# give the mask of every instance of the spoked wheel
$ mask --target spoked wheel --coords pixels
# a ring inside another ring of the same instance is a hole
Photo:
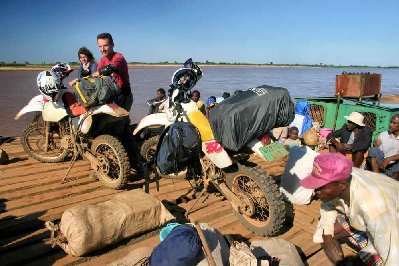
[[[49,126],[50,126],[49,131],[48,138],[46,141],[46,128],[45,123],[41,122],[37,122],[29,125],[24,131],[21,136],[21,143],[25,151],[32,157],[37,160],[41,162],[48,163],[52,163],[64,161],[68,153],[68,138],[65,134],[67,125],[66,123],[50,123]]]
[[[144,142],[141,146],[140,150],[140,154],[145,162],[151,161],[154,157],[156,152],[156,150],[159,140],[160,137],[158,136],[154,136],[145,141]]]
[[[283,225],[285,218],[285,203],[277,185],[271,177],[265,173],[263,173],[256,169],[247,167],[239,164],[236,170],[226,174],[228,185],[233,192],[237,195],[241,202],[234,210],[235,214],[246,227],[257,235],[264,236],[272,236],[277,234]]]
[[[123,187],[126,183],[130,168],[128,156],[120,141],[114,137],[110,135],[100,135],[94,140],[92,144],[91,149],[94,155],[98,160],[99,166],[96,172],[99,178],[104,184],[106,186],[113,189],[119,189]]]

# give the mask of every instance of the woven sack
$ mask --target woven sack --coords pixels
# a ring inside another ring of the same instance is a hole
[[[317,132],[314,128],[310,128],[304,135],[303,137],[305,144],[309,146],[313,146],[318,145],[319,141],[319,136]]]
[[[174,218],[164,206],[159,199],[146,193],[142,190],[134,190],[117,194],[113,199],[96,205],[78,205],[67,210],[63,213],[60,224],[57,227],[60,231],[57,237],[54,237],[54,243],[64,249],[64,251],[73,256],[81,256],[129,237],[155,229]]]
[[[303,266],[304,264],[296,248],[293,244],[286,241],[286,240],[274,238],[268,239],[261,239],[251,240],[251,245],[250,245],[252,253],[258,258],[261,257],[274,257],[278,258],[279,262],[278,266]]]

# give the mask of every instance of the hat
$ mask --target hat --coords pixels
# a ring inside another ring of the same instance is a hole
[[[176,222],[173,222],[168,224],[163,228],[161,229],[160,234],[160,241],[163,241],[170,233],[174,228],[180,225],[180,224]]]
[[[351,112],[349,116],[344,116],[345,119],[354,123],[360,126],[365,126],[364,122],[363,124],[364,117],[361,113],[355,112]]]
[[[343,181],[348,179],[351,173],[352,167],[352,162],[345,156],[339,153],[323,153],[315,157],[313,164],[313,169],[311,174],[304,179],[300,180],[300,184],[304,187],[310,189],[316,189],[328,184],[329,183],[339,181]]]

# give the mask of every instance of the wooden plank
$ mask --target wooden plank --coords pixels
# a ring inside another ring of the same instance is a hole
[[[80,159],[72,171],[67,183],[63,184],[59,183],[70,162],[52,164],[39,163],[27,156],[18,142],[3,144],[13,161],[9,164],[0,166],[0,198],[4,199],[3,204],[10,212],[0,213],[0,261],[15,264],[50,265],[66,265],[89,264],[104,265],[122,257],[135,248],[146,245],[153,247],[159,243],[158,230],[151,232],[139,237],[125,240],[82,258],[76,258],[68,255],[59,248],[52,249],[43,242],[48,238],[49,233],[42,223],[47,220],[59,219],[65,210],[77,204],[96,204],[113,198],[115,194],[121,192],[103,188],[100,182],[92,180],[87,177],[90,172],[88,162]],[[308,258],[308,265],[325,265],[326,258],[319,245],[312,242],[313,231],[319,216],[319,202],[314,202],[303,206],[294,206],[294,212],[293,225],[286,224],[284,229],[278,237],[286,240],[298,246]],[[211,194],[206,200],[200,199],[190,215],[190,219],[208,223],[223,234],[231,234],[235,237],[245,239],[262,237],[256,236],[251,232],[235,217],[229,202],[219,195]],[[172,202],[178,197],[186,193],[190,187],[188,181],[182,180],[161,179],[160,184],[160,192],[156,192],[154,183],[150,184],[150,193],[165,201]],[[257,165],[258,169],[273,175],[284,169],[284,162],[268,162],[256,155],[251,155],[249,161]],[[171,207],[173,213],[182,217],[187,209],[191,207],[194,200]],[[137,175],[128,187],[139,187],[143,182]],[[350,254],[351,249],[343,249]]]
[[[54,164],[54,167],[48,168],[48,165],[42,165],[46,167],[31,167],[22,172],[20,169],[14,169],[1,174],[0,185],[5,185],[23,183],[23,182],[35,180],[53,176],[55,175],[59,175],[61,180],[65,174],[70,164]],[[85,161],[80,163],[76,163],[71,170],[71,173],[77,173],[82,170],[88,170],[89,166]]]
[[[96,204],[108,200],[113,197],[116,192],[111,191],[107,190],[102,190],[85,194],[79,197],[75,197],[72,201],[65,200],[65,205],[55,207],[41,211],[32,212],[28,215],[15,217],[5,220],[1,220],[0,227],[0,234],[4,237],[19,233],[26,232],[29,230],[34,230],[38,228],[43,228],[43,222],[48,220],[52,220],[61,218],[62,213],[67,209],[77,204]]]
[[[63,199],[68,198],[72,196],[86,193],[95,190],[99,190],[103,188],[102,182],[98,181],[89,183],[84,186],[66,187],[57,189],[56,191],[45,193],[38,194],[31,196],[26,196],[26,197],[11,201],[5,203],[5,211],[12,211],[16,209],[19,209],[28,207],[32,208],[39,204],[46,202],[46,203],[50,202],[54,202],[58,199]]]
[[[35,187],[31,187],[23,188],[17,190],[5,192],[0,194],[1,198],[9,200],[16,200],[23,197],[31,196],[36,195],[42,193],[46,193],[54,191],[59,189],[63,189],[72,188],[76,186],[84,186],[90,183],[97,182],[99,181],[88,178],[78,178],[76,179],[68,180],[68,182],[61,184],[61,182],[52,183],[44,185],[40,185]],[[85,173],[82,170],[82,176],[91,172]]]
[[[4,219],[8,216],[18,217],[36,213],[53,209],[64,206],[66,206],[83,201],[88,199],[93,198],[99,197],[103,195],[116,194],[117,192],[113,190],[109,189],[95,190],[92,189],[90,192],[82,194],[77,194],[70,197],[54,200],[53,201],[40,203],[33,206],[24,207],[1,214],[0,215],[0,219]]]
[[[26,156],[22,156],[24,157],[14,158],[14,161],[16,162],[9,163],[4,165],[0,165],[0,173],[6,173],[11,170],[13,170],[16,168],[24,168],[37,167],[38,163],[39,162]],[[13,159],[10,158],[10,160],[13,160]]]
[[[0,260],[2,263],[2,265],[22,265],[27,263],[35,259],[52,252],[53,251],[51,247],[51,245],[45,245],[42,243],[36,243],[36,244],[26,247],[21,248],[11,253],[7,253],[3,254],[0,255]]]
[[[38,242],[42,242],[44,238],[49,238],[50,236],[50,232],[45,228],[43,228],[36,231],[30,232],[27,234],[17,235],[6,238],[0,239],[0,252],[3,254],[10,251],[10,250],[14,250],[19,247],[22,247],[37,243]]]
[[[0,185],[0,195],[5,192],[15,191],[16,190],[30,187],[34,187],[54,183],[60,183],[62,179],[65,174],[65,170],[59,170],[61,171],[51,172],[42,176],[38,175],[33,178],[26,178],[29,180],[21,180],[21,182],[11,183],[4,185]],[[80,172],[72,172],[66,180],[66,182],[73,180],[79,177],[87,177],[88,175],[87,168],[79,168]]]

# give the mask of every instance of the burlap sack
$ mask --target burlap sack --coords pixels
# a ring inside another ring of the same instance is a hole
[[[66,241],[61,241],[55,242],[69,254],[73,256],[80,256],[114,243],[126,238],[148,231],[152,230],[173,219],[174,218],[170,213],[163,205],[158,198],[148,194],[141,190],[134,190],[117,194],[113,199],[96,205],[78,205],[67,210],[63,213],[59,227],[62,234]]]
[[[306,177],[311,174],[313,167],[313,163],[314,159],[319,153],[315,152],[310,148],[306,146],[300,147],[291,147],[289,155],[288,160],[285,166],[284,174],[281,176],[280,191],[284,193],[288,200],[293,204],[300,205],[309,204],[314,190],[312,189],[307,189],[301,186],[299,182]]]
[[[304,141],[306,145],[313,146],[318,145],[319,141],[319,136],[317,132],[314,128],[311,128],[307,131],[306,131],[303,137]]]
[[[298,252],[294,245],[282,239],[272,238],[271,239],[257,240],[251,240],[251,250],[255,257],[259,258],[260,257],[275,257],[279,259],[279,266],[302,266],[304,265]]]
[[[231,266],[268,266],[269,262],[266,260],[258,260],[251,251],[249,247],[243,242],[238,242],[234,241],[230,248],[230,254],[229,261]]]
[[[217,266],[225,266],[223,265],[229,266],[229,246],[226,240],[222,234],[217,230],[211,227],[206,223],[200,223],[199,225],[203,232],[208,245],[210,250],[211,250],[212,256]],[[209,264],[207,258],[202,253],[201,260],[196,266],[208,266]]]

